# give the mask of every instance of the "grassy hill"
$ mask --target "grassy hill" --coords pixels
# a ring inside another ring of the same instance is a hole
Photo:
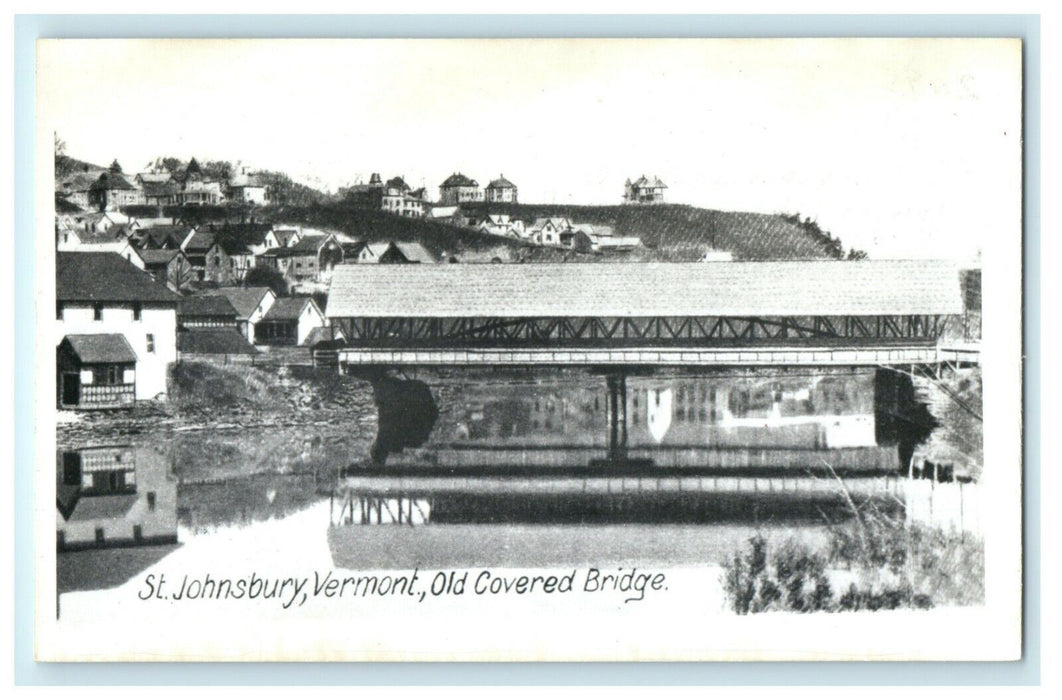
[[[514,218],[530,221],[543,216],[564,216],[575,222],[613,226],[617,235],[638,236],[651,252],[631,253],[627,257],[631,259],[653,258],[670,260],[697,259],[708,247],[731,252],[736,260],[801,259],[842,258],[843,250],[839,243],[812,223],[800,221],[798,217],[712,210],[677,204],[642,206],[611,205],[607,206],[512,204],[476,204],[463,207],[472,211],[510,214]]]
[[[270,207],[261,209],[258,214],[262,219],[290,223],[300,223],[306,226],[333,229],[367,241],[380,241],[419,242],[436,255],[459,255],[466,252],[480,252],[496,249],[505,249],[511,251],[526,247],[526,243],[438,222],[399,216],[381,211],[361,208],[345,203],[328,203],[307,207]]]

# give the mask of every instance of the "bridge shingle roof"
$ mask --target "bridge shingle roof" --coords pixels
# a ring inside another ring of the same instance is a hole
[[[685,263],[469,265],[365,266],[339,265],[333,272],[327,311],[328,317],[494,317],[807,316],[957,314],[962,312],[958,270],[952,262],[925,260],[898,261],[822,261]]]

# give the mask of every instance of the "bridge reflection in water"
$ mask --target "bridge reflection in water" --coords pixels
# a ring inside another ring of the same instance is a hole
[[[851,503],[871,500],[884,512],[944,515],[946,486],[911,481],[906,472],[913,450],[935,427],[924,405],[915,400],[909,378],[888,371],[836,370],[759,372],[613,373],[594,375],[580,371],[436,372],[405,380],[378,376],[373,381],[381,423],[370,461],[345,469],[331,496],[331,540],[356,561],[392,565],[520,563],[519,550],[535,549],[534,562],[553,560],[548,548],[558,547],[576,557],[603,550],[602,536],[627,543],[622,556],[648,555],[646,542],[657,542],[657,553],[694,545],[719,526],[747,534],[760,527],[816,529],[851,516]],[[969,528],[976,513],[967,496],[958,525]],[[670,525],[679,527],[684,543],[667,540]],[[631,526],[639,530],[642,544],[631,542]],[[375,525],[396,525],[373,534]]]

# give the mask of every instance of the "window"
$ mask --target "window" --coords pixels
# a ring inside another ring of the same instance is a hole
[[[106,365],[93,369],[94,383],[101,385],[117,385],[122,383],[122,368],[117,365]]]
[[[154,511],[156,507],[156,492],[147,492],[147,504],[149,510]]]
[[[215,255],[213,261],[213,263],[215,267],[219,267],[221,263],[221,261],[220,256]]]
[[[94,304],[93,308],[94,320],[98,321],[102,320],[103,308],[103,304]]]
[[[154,334],[146,334],[146,349],[148,353],[155,354],[155,341]]]
[[[133,305],[133,320],[138,321],[142,320],[142,306],[138,303]]]

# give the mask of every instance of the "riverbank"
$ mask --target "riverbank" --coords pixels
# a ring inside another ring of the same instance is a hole
[[[133,408],[108,412],[59,413],[56,428],[58,449],[70,449],[126,441],[142,444],[156,440],[166,442],[181,435],[203,432],[229,432],[306,427],[357,426],[357,430],[368,430],[370,439],[375,427],[372,388],[367,381],[339,375],[333,371],[315,370],[311,368],[259,367],[192,362],[184,362],[171,368],[168,382],[169,400],[164,402],[138,402]]]

